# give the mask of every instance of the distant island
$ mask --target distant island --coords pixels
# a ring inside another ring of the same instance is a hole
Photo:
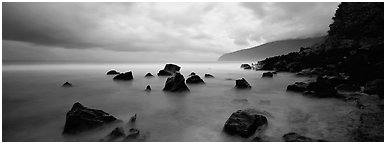
[[[315,44],[321,43],[325,40],[325,36],[321,37],[310,38],[298,39],[292,39],[276,41],[270,42],[250,48],[246,49],[239,50],[234,52],[223,54],[223,55],[219,57],[218,61],[255,61],[264,59],[268,57],[279,55],[292,52],[299,51],[301,47],[307,47],[311,46]]]

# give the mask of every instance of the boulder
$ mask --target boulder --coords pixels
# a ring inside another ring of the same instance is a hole
[[[101,110],[96,109],[92,109],[85,107],[77,101],[73,106],[71,110],[66,114],[66,120],[63,132],[65,134],[72,134],[99,127],[106,124],[117,121],[117,118],[116,118]]]
[[[175,72],[180,71],[180,67],[174,64],[166,64],[164,68],[164,70],[168,71],[172,73],[177,73]]]
[[[294,84],[290,85],[287,86],[287,91],[302,92],[306,91],[308,86],[308,83],[302,82],[295,82]]]
[[[252,69],[251,65],[247,64],[241,64],[241,66],[239,67],[246,69]]]
[[[244,110],[239,110],[233,113],[225,123],[224,127],[224,131],[230,134],[235,135],[239,135],[242,137],[249,137],[253,135],[258,128],[262,126],[267,124],[267,118],[259,113],[253,109],[248,109]]]
[[[144,90],[148,91],[151,91],[151,89],[150,85],[147,85],[146,89]]]
[[[115,80],[132,80],[133,78],[132,72],[130,71],[128,72],[122,73],[118,75],[113,78]]]
[[[197,75],[193,75],[189,77],[186,81],[186,83],[191,84],[204,84],[205,82]]]
[[[111,70],[107,72],[107,75],[113,75],[120,74],[118,71],[114,70]]]
[[[189,88],[186,86],[184,76],[182,75],[178,72],[172,77],[167,78],[167,80],[163,89],[165,91],[176,92],[189,91]]]
[[[214,78],[214,76],[210,74],[205,74],[204,77],[207,78]]]
[[[374,81],[367,82],[364,88],[364,93],[371,94],[377,94],[382,97],[383,97],[383,93],[384,89],[382,88],[384,88],[383,79],[378,79],[376,80],[372,80]]]
[[[129,131],[128,135],[126,136],[125,140],[134,139],[138,137],[140,133],[140,131],[138,129],[134,128],[130,128]]]
[[[236,84],[235,87],[239,89],[246,89],[247,87],[247,89],[251,88],[251,87],[247,81],[243,78],[241,79],[236,80]]]
[[[155,77],[150,73],[148,73],[144,76],[147,77]]]
[[[161,70],[156,74],[159,76],[171,76],[174,74],[170,72],[165,70]]]
[[[361,89],[358,85],[352,84],[344,83],[342,84],[341,84],[335,87],[335,89],[339,91],[352,92],[356,92],[361,91]]]
[[[288,133],[284,135],[283,136],[283,140],[286,142],[326,142],[325,140],[311,139],[313,138],[306,137],[293,132],[289,132],[291,133]]]
[[[266,72],[262,74],[262,77],[272,78],[273,77],[273,73],[271,72]]]
[[[66,82],[61,86],[64,87],[72,87],[72,84],[68,82]]]
[[[192,76],[196,75],[195,72],[190,72],[192,73],[188,76]]]

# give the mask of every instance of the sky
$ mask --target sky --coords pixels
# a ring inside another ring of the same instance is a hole
[[[315,37],[326,35],[335,12],[339,3],[318,3],[314,2],[308,3],[265,3],[259,2],[249,3],[115,3],[16,3],[2,2],[2,43],[3,61],[17,61],[26,62],[33,61],[56,62],[119,62],[142,61],[216,61],[222,54],[278,40]]]

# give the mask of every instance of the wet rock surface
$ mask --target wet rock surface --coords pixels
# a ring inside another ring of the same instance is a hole
[[[81,104],[77,102],[73,106],[71,110],[66,114],[66,120],[63,132],[65,134],[73,134],[99,127],[112,122],[118,121],[118,119],[101,110],[96,109],[92,109],[85,107]]]
[[[224,131],[232,135],[239,135],[242,137],[249,137],[255,133],[258,128],[269,123],[266,117],[260,114],[260,113],[253,109],[247,109],[245,110],[239,110],[233,113],[225,123],[224,127]]]

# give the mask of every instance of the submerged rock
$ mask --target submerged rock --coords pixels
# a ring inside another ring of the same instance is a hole
[[[128,72],[122,73],[118,75],[113,78],[115,80],[132,80],[133,78],[132,72],[130,71]]]
[[[374,81],[367,82],[364,88],[364,93],[371,94],[377,94],[381,97],[383,98],[383,93],[384,89],[382,88],[384,88],[383,79],[378,79],[376,80],[372,80]]]
[[[113,141],[119,138],[124,138],[126,136],[123,128],[122,127],[118,127],[116,128],[105,137],[102,141]]]
[[[325,140],[320,140],[314,139],[300,135],[296,133],[292,132],[291,132],[289,133],[288,133],[284,135],[283,136],[283,140],[286,142],[325,142]]]
[[[61,86],[64,87],[72,87],[72,84],[68,82],[66,82]]]
[[[174,64],[166,64],[163,70],[160,70],[157,75],[160,76],[170,76],[179,71],[180,71],[180,67]]]
[[[114,70],[111,70],[107,72],[107,75],[113,75],[120,74],[118,71]]]
[[[302,92],[306,91],[308,86],[308,83],[302,82],[295,82],[294,84],[290,85],[287,86],[287,91]]]
[[[85,107],[77,101],[73,106],[71,110],[66,114],[66,120],[63,132],[65,134],[72,134],[80,132],[98,127],[118,120],[116,118],[101,110],[96,109],[92,109]]]
[[[225,123],[224,127],[224,131],[228,133],[233,135],[235,134],[239,135],[243,137],[248,137],[254,134],[257,129],[262,126],[267,124],[267,118],[256,111],[252,109],[247,109],[245,110],[239,110],[233,113]]]
[[[266,77],[271,78],[273,77],[273,73],[271,72],[266,72],[262,74],[262,77]]]
[[[148,73],[144,76],[147,77],[155,77],[150,73]]]
[[[247,89],[251,88],[251,87],[247,81],[243,78],[241,79],[236,80],[236,84],[235,87],[239,89]]]
[[[186,83],[193,84],[201,84],[199,83],[204,84],[205,82],[197,75],[193,75],[189,77],[186,81]]]
[[[205,74],[204,77],[207,78],[214,78],[214,76],[210,74]]]
[[[136,113],[135,115],[130,118],[130,122],[133,123],[136,121],[137,117]]]
[[[163,89],[165,91],[176,92],[189,91],[189,88],[186,86],[184,76],[177,72],[173,77],[171,77],[167,78],[167,80]]]
[[[147,85],[146,89],[144,90],[148,91],[151,91],[151,89],[150,85]]]

